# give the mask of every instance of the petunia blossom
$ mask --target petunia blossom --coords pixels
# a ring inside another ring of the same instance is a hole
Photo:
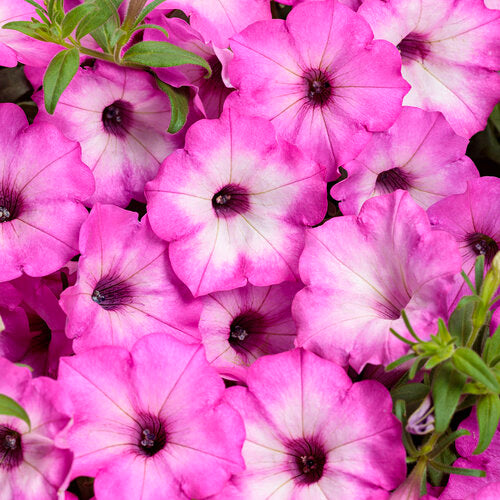
[[[400,313],[405,310],[414,328],[424,340],[437,331],[437,318],[447,316],[446,298],[454,277],[461,270],[461,259],[457,243],[451,235],[443,231],[433,231],[424,210],[415,203],[407,192],[398,190],[393,193],[366,200],[358,216],[335,217],[323,225],[308,231],[305,248],[300,261],[300,276],[307,287],[297,293],[292,309],[298,327],[296,344],[343,365],[349,364],[358,372],[367,364],[387,364],[406,353],[408,346],[390,333],[390,327],[405,337],[410,337]]]
[[[147,215],[138,223],[137,214],[109,205],[96,204],[81,231],[80,238],[80,257],[76,284],[66,289],[61,295],[61,306],[68,316],[66,332],[69,337],[74,339],[74,351],[79,352],[99,345],[122,345],[129,348],[140,336],[155,332],[167,332],[187,342],[199,342],[197,328],[201,305],[194,301],[189,292],[171,270],[166,250],[168,245],[156,236],[150,228]]]
[[[196,123],[187,132],[185,150],[179,150],[166,159],[156,179],[147,184],[148,213],[153,230],[162,238],[170,242],[169,253],[173,269],[195,296],[244,286],[248,282],[257,286],[265,286],[298,279],[298,259],[303,248],[305,227],[319,223],[326,212],[324,170],[314,162],[306,159],[297,147],[276,138],[272,125],[268,120],[241,115],[228,107],[219,120],[203,120]]]
[[[351,8],[355,11],[358,9],[362,2],[362,0],[338,0],[338,2],[343,4]],[[319,1],[317,0],[280,0],[279,4],[280,3],[286,5],[293,5],[291,6],[297,5],[300,3],[314,1]]]
[[[66,317],[58,303],[58,299],[43,279],[23,276],[9,283],[0,283],[0,295],[5,298],[0,300],[0,315],[4,318],[6,325],[5,331],[0,334],[0,355],[14,362],[26,364],[32,368],[34,376],[46,375],[56,378],[59,360],[61,356],[72,354],[71,341],[65,336],[65,329]]]
[[[17,366],[4,358],[0,358],[0,394],[6,395],[22,406],[30,419],[31,429],[24,420],[13,416],[0,414],[0,499],[5,500],[15,499],[30,500],[52,500],[67,487],[74,454],[68,449],[60,447],[57,441],[58,437],[71,423],[71,409],[60,386],[56,381],[43,377],[32,380],[30,372],[27,368]]]
[[[184,65],[168,68],[155,68],[156,73],[160,79],[176,87],[189,86],[194,90],[194,103],[207,118],[218,118],[222,112],[225,99],[232,91],[227,74],[227,64],[232,58],[232,52],[228,49],[219,49],[211,43],[204,43],[201,35],[182,19],[174,18],[168,18],[160,14],[150,16],[147,21],[162,27],[169,33],[168,42],[198,55],[208,62],[212,70],[211,78],[206,79],[206,69],[196,65]],[[158,30],[146,29],[144,35],[145,40],[165,41],[165,35]]]
[[[388,40],[398,47],[403,61],[402,75],[412,86],[404,101],[405,105],[418,107],[430,111],[441,111],[456,133],[467,138],[485,128],[489,114],[500,98],[500,12],[485,8],[483,0],[377,0],[365,0],[357,12],[370,23],[376,38]]]
[[[471,477],[451,474],[447,485],[439,498],[441,500],[460,500],[464,499],[471,500],[489,500],[489,497],[478,495],[478,490],[480,491],[491,483],[500,483],[500,430],[497,429],[489,446],[484,452],[478,455],[473,454],[478,442],[479,436],[479,429],[475,410],[473,410],[470,416],[465,419],[458,428],[468,430],[470,434],[459,438],[456,442],[456,449],[460,457],[453,464],[454,467],[479,469],[486,472],[486,477]],[[500,491],[497,485],[493,490]]]
[[[302,285],[286,282],[279,285],[264,287],[256,287],[252,285],[228,291],[213,293],[203,297],[203,307],[199,325],[200,333],[205,349],[208,361],[224,377],[245,381],[248,367],[259,357],[293,349],[295,336],[295,324],[291,314],[292,299]]]
[[[1,28],[6,24],[12,22],[29,21],[33,18],[40,19],[36,11],[36,7],[25,0],[9,0],[0,2],[0,66],[15,67],[18,62],[34,66],[41,68],[45,68],[58,51],[62,50],[61,46],[32,38],[16,30]],[[43,0],[33,0],[41,6],[45,6]]]
[[[404,448],[401,439],[401,424],[392,414],[392,400],[387,389],[375,381],[352,382],[342,368],[305,350],[297,349],[289,352],[260,358],[249,369],[247,381],[248,387],[232,387],[227,390],[226,401],[239,411],[245,423],[246,437],[242,451],[246,466],[245,471],[232,479],[241,496],[218,497],[257,500],[265,498],[298,499],[340,498],[344,500],[371,499],[387,499],[389,491],[403,481],[406,472]]]
[[[348,178],[333,186],[331,194],[334,199],[341,201],[340,208],[343,214],[357,214],[363,204],[368,198],[400,189],[407,190],[418,204],[425,208],[451,194],[463,193],[467,186],[467,181],[480,176],[472,160],[465,155],[468,141],[454,133],[442,114],[437,112],[428,112],[412,107],[404,107],[402,112],[393,126],[386,132],[374,134],[358,157],[344,165]]]
[[[95,193],[88,201],[89,205],[98,202],[126,206],[132,198],[144,202],[144,184],[155,176],[161,163],[166,156],[183,145],[182,132],[174,135],[167,134],[171,113],[170,101],[166,95],[158,89],[152,76],[145,72],[121,67],[106,63],[97,63],[92,67],[80,68],[68,87],[64,91],[53,115],[49,115],[44,109],[42,92],[35,93],[34,99],[40,107],[36,121],[46,121],[56,124],[71,139],[79,142],[82,149],[82,160],[92,170],[96,183]]]
[[[79,231],[88,214],[82,202],[93,194],[94,184],[91,172],[80,160],[80,148],[78,144],[68,139],[53,125],[42,123],[30,126],[22,109],[14,104],[0,104],[0,282],[17,278],[23,273],[33,276],[44,276],[57,270],[78,253],[77,245]]]
[[[293,8],[286,21],[274,20],[255,23],[231,39],[231,47],[235,55],[228,67],[230,81],[239,91],[239,99],[229,96],[238,105],[272,121],[278,133],[286,140],[295,144],[321,164],[328,167],[327,180],[333,180],[338,177],[337,167],[354,158],[368,141],[372,133],[386,130],[393,124],[400,112],[403,97],[410,88],[401,76],[401,58],[393,46],[385,41],[373,40],[373,33],[365,20],[351,9],[336,2],[305,2]]]
[[[68,441],[76,456],[71,477],[84,476],[95,477],[95,494],[101,500],[116,499],[169,500],[203,498],[218,493],[232,474],[240,472],[244,467],[241,451],[245,431],[238,413],[221,401],[225,389],[222,380],[206,360],[202,345],[186,345],[167,334],[153,334],[140,339],[129,351],[120,347],[101,347],[62,361],[60,369],[60,381],[77,405],[73,429],[69,432]]]
[[[467,188],[464,193],[450,196],[431,206],[428,210],[428,216],[433,227],[438,230],[443,230],[453,235],[459,245],[463,263],[463,270],[470,277],[474,277],[474,267],[477,256],[484,255],[486,268],[488,269],[493,258],[500,248],[500,179],[495,177],[482,177],[468,182]],[[455,286],[450,296],[450,307],[454,306],[461,296],[470,292],[462,277],[458,276],[455,281]]]

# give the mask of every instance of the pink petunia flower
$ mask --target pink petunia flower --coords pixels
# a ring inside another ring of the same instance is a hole
[[[24,0],[8,0],[0,3],[0,66],[15,67],[18,62],[34,66],[41,68],[45,68],[58,51],[62,50],[61,46],[34,39],[18,31],[7,29],[2,29],[2,26],[10,22],[29,21],[33,18],[39,19],[35,6]],[[34,0],[41,5],[44,6],[43,0]]]
[[[468,141],[462,137],[455,134],[442,114],[426,112],[417,108],[403,107],[403,111],[393,126],[386,132],[374,134],[360,155],[354,160],[347,163],[344,167],[348,173],[347,179],[333,186],[330,194],[333,198],[341,201],[340,208],[343,214],[357,214],[365,201],[371,197],[401,189],[407,190],[419,205],[426,208],[448,195],[462,193],[466,189],[467,181],[480,176],[473,162],[465,154]]]
[[[45,375],[56,378],[59,361],[59,357],[72,354],[71,341],[65,336],[65,329],[66,317],[60,307],[56,296],[43,279],[23,276],[9,283],[0,283],[0,294],[6,298],[0,301],[0,315],[5,319],[6,329],[0,336],[0,355],[14,362],[26,364],[32,368],[34,376]]]
[[[23,272],[31,276],[44,276],[57,270],[78,253],[77,244],[80,227],[88,215],[81,201],[90,197],[94,189],[94,182],[90,171],[80,160],[80,146],[67,138],[51,124],[29,125],[22,109],[12,103],[0,104],[0,282],[20,277]]]
[[[23,420],[12,416],[0,415],[0,499],[5,500],[15,499],[30,500],[52,500],[57,497],[58,491],[63,491],[69,483],[69,476],[73,458],[72,451],[59,447],[56,440],[61,432],[65,431],[71,420],[70,409],[60,386],[56,381],[43,377],[32,380],[29,369],[18,367],[4,358],[0,358],[0,393],[13,399],[24,408],[31,422],[31,430]]]
[[[61,295],[61,306],[68,316],[66,332],[69,337],[74,339],[74,349],[77,353],[95,346],[108,345],[119,345],[130,347],[139,337],[154,332],[168,332],[186,342],[199,342],[197,328],[201,305],[194,301],[189,292],[176,277],[170,266],[166,250],[168,246],[151,231],[147,215],[138,223],[137,214],[109,205],[96,204],[81,231],[80,238],[81,257],[79,261],[78,277],[75,285],[65,290]]]
[[[88,201],[89,205],[98,202],[126,206],[132,198],[144,202],[144,184],[155,176],[162,161],[174,150],[183,146],[182,132],[173,136],[166,133],[169,125],[171,109],[168,97],[157,88],[151,75],[142,71],[128,69],[105,63],[96,63],[94,67],[81,68],[63,94],[53,115],[49,115],[44,109],[42,92],[35,94],[34,98],[40,109],[35,121],[46,121],[58,125],[67,137],[80,143],[82,150],[82,159],[91,169],[96,181],[96,191]]]
[[[239,472],[244,468],[240,449],[244,439],[244,429],[238,413],[221,401],[225,389],[222,381],[206,360],[202,346],[183,344],[167,334],[153,334],[140,339],[130,352],[120,347],[101,347],[62,361],[60,369],[60,381],[77,405],[74,425],[68,436],[68,441],[76,454],[72,476],[95,476],[95,496],[100,499],[144,500],[201,498],[218,493],[231,475]]]
[[[339,176],[336,167],[354,158],[368,141],[372,133],[386,130],[393,124],[400,112],[403,97],[410,88],[401,76],[401,60],[396,50],[385,41],[373,40],[373,34],[366,21],[349,8],[337,2],[306,2],[293,8],[286,21],[274,20],[255,23],[232,39],[231,47],[235,55],[228,68],[231,83],[239,90],[240,99],[229,97],[233,102],[271,120],[279,134],[286,140],[296,144],[318,162],[328,167],[327,180],[332,180]]]
[[[305,227],[320,222],[326,211],[325,183],[323,179],[323,170],[314,162],[306,159],[295,146],[275,138],[274,128],[267,120],[241,115],[228,107],[219,120],[203,120],[194,124],[187,133],[185,150],[174,152],[162,165],[158,177],[147,185],[148,212],[153,230],[162,238],[170,242],[169,253],[173,269],[195,296],[245,286],[248,280],[253,285],[266,286],[298,278],[298,259],[303,247]]]
[[[468,430],[470,434],[459,438],[456,442],[456,448],[460,458],[454,462],[453,467],[480,469],[486,471],[486,478],[480,478],[451,474],[447,485],[439,498],[441,500],[459,500],[464,499],[471,500],[490,499],[477,494],[479,489],[481,491],[490,483],[496,483],[500,483],[500,430],[497,430],[488,448],[482,453],[478,455],[473,454],[478,442],[479,436],[479,430],[475,410],[460,424],[459,428]],[[493,491],[499,491],[498,485],[492,487]]]
[[[297,499],[341,498],[345,500],[372,499],[388,499],[388,491],[396,487],[406,477],[405,452],[401,439],[401,424],[392,414],[392,401],[387,389],[376,381],[364,381],[353,384],[345,372],[337,365],[302,349],[297,349],[289,352],[261,358],[250,367],[247,380],[248,388],[232,387],[227,390],[226,401],[239,411],[245,423],[246,437],[242,451],[246,466],[245,471],[232,479],[244,500],[259,500],[264,498]],[[234,496],[218,498],[240,498]]]
[[[227,64],[232,58],[232,52],[228,49],[220,49],[213,45],[204,43],[201,35],[182,19],[174,18],[167,18],[163,15],[157,14],[147,20],[152,23],[163,27],[169,34],[168,42],[203,57],[209,64],[212,69],[212,74],[210,78],[206,79],[206,69],[196,65],[185,65],[169,68],[155,68],[156,73],[160,79],[176,87],[189,86],[195,91],[194,103],[207,118],[218,118],[222,112],[225,99],[232,91],[227,74]],[[144,33],[145,40],[165,41],[165,35],[158,30],[146,29]]]
[[[436,203],[428,209],[428,214],[431,224],[435,229],[447,231],[456,239],[459,245],[463,262],[462,266],[465,273],[472,278],[474,274],[475,261],[478,255],[485,255],[485,267],[488,269],[495,254],[499,251],[500,243],[500,179],[493,177],[482,177],[468,182],[466,191],[462,194],[450,196]],[[458,276],[455,281],[455,286],[450,295],[450,308],[465,294],[469,294],[469,290],[462,277]]]
[[[483,0],[412,0],[365,0],[358,11],[370,24],[377,38],[388,40],[398,46],[403,62],[402,75],[412,86],[404,101],[405,105],[418,107],[430,111],[441,111],[456,133],[467,138],[485,128],[489,114],[500,98],[500,17],[500,12],[487,9]]]
[[[291,314],[292,299],[302,285],[286,282],[282,284],[266,287],[256,287],[252,285],[224,292],[213,293],[203,297],[203,307],[199,327],[208,360],[219,373],[227,378],[245,381],[248,368],[256,359],[264,355],[286,351],[293,348],[295,336],[295,324]]]
[[[358,372],[367,364],[387,364],[406,353],[408,346],[390,333],[390,327],[403,336],[410,337],[400,313],[405,310],[416,332],[425,339],[437,331],[437,318],[447,317],[446,296],[452,285],[453,276],[461,271],[461,259],[457,244],[453,237],[444,231],[433,231],[424,210],[415,203],[407,192],[398,190],[393,193],[372,198],[365,202],[358,216],[347,216],[331,219],[322,226],[308,231],[305,248],[300,261],[301,280],[308,286],[297,293],[292,309],[298,328],[296,344],[343,365],[349,364]]]
[[[355,11],[358,9],[362,2],[362,0],[338,0],[338,2],[343,4],[349,7]],[[314,1],[320,1],[318,0],[280,0],[279,4],[280,3],[286,5],[293,5],[291,6],[297,5],[300,3]]]

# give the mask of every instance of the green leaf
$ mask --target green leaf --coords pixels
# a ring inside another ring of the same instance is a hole
[[[123,61],[153,67],[172,67],[187,64],[191,64],[201,66],[207,69],[208,76],[212,75],[210,66],[206,60],[199,56],[174,45],[168,42],[150,41],[144,41],[133,45],[129,49],[123,56]]]
[[[45,11],[46,13],[46,10],[39,4],[34,0],[23,0],[26,2],[30,4],[36,8],[37,9],[41,9]]]
[[[146,6],[136,20],[134,24],[134,27],[138,26],[156,7],[165,1],[166,0],[155,0]]]
[[[394,330],[395,329],[390,328],[390,332],[397,338],[401,341],[411,346],[415,345],[416,343],[409,340],[403,337]]]
[[[500,399],[498,395],[494,394],[489,394],[480,398],[477,404],[477,417],[480,434],[478,444],[473,454],[479,454],[485,451],[488,447],[498,427],[500,419]]]
[[[393,411],[398,420],[403,423],[406,415],[406,405],[405,401],[401,400],[396,400],[394,404],[394,409]]]
[[[408,383],[391,390],[391,395],[394,401],[400,399],[405,401],[408,403],[414,401],[421,401],[426,397],[430,390],[430,388],[424,384],[420,383]]]
[[[485,259],[484,255],[479,255],[476,260],[475,263],[475,286],[476,292],[478,295],[480,294],[483,281],[484,277],[484,267]]]
[[[29,369],[32,373],[33,372],[33,368],[30,366],[26,364],[20,363],[15,363],[15,365],[21,367]]]
[[[416,357],[416,355],[412,353],[401,357],[396,360],[388,365],[386,366],[385,371],[390,371],[394,369],[408,361]]]
[[[492,336],[487,338],[482,356],[486,363],[491,366],[494,364],[494,360],[500,356],[500,324]]]
[[[485,385],[487,388],[496,393],[500,393],[500,385],[497,380],[494,373],[491,371],[478,354],[470,349],[463,347],[459,347],[452,356],[453,365],[461,372],[471,377],[475,380]]]
[[[459,345],[465,345],[473,330],[472,315],[476,305],[482,301],[478,296],[474,295],[472,296],[466,296],[462,298],[451,315],[448,324],[450,333],[457,341]]]
[[[473,294],[475,294],[476,293],[475,288],[465,272],[462,269],[461,273],[462,277]]]
[[[409,332],[412,336],[417,342],[422,342],[422,341],[417,335],[412,327],[408,317],[405,310],[404,309],[401,311],[401,315],[406,326]]]
[[[439,366],[436,371],[433,380],[432,391],[435,413],[435,428],[437,432],[444,432],[447,428],[455,411],[461,396],[467,377],[455,369],[449,361]]]
[[[411,380],[415,377],[418,370],[421,362],[424,358],[423,356],[418,356],[415,360],[408,373],[409,379]]]
[[[21,419],[26,422],[31,431],[31,423],[29,418],[25,410],[15,401],[6,395],[0,394],[0,415],[6,415],[13,416]]]
[[[169,35],[166,29],[156,24],[142,24],[132,29],[131,33],[141,30],[150,29],[155,29],[162,32],[165,36],[168,39]]]
[[[43,40],[43,38],[37,31],[37,25],[29,21],[16,21],[14,22],[10,22],[3,25],[1,29],[8,29],[18,31],[26,35],[39,40]]]
[[[189,88],[179,89],[175,88],[156,78],[156,82],[158,86],[169,98],[171,106],[171,118],[168,130],[168,132],[173,134],[181,130],[185,123],[189,109]]]
[[[61,51],[52,59],[45,73],[43,81],[45,108],[49,114],[53,114],[60,97],[63,92],[69,84],[79,68],[79,52],[77,48],[72,49]]]
[[[440,439],[433,449],[431,453],[429,454],[430,458],[435,458],[442,454],[445,449],[446,449],[455,441],[460,437],[467,435],[471,435],[469,431],[465,429],[460,429]]]
[[[467,476],[480,477],[486,477],[486,471],[476,469],[460,468],[450,466],[434,461],[430,461],[429,465],[440,471],[444,472],[448,474],[454,474]]]
[[[116,25],[119,25],[118,7],[124,0],[98,0],[88,3],[93,7],[80,23],[76,31],[76,37],[78,40],[102,26],[114,15],[116,18]]]
[[[68,12],[64,18],[61,25],[62,39],[68,37],[75,29],[79,23],[94,7],[91,3],[84,3],[79,5]]]

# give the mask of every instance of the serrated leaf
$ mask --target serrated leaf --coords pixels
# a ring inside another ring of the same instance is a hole
[[[208,75],[212,75],[210,66],[206,60],[199,56],[174,45],[168,42],[152,41],[143,41],[131,46],[123,57],[123,61],[152,67],[169,67],[178,66],[186,64],[191,64],[203,67],[207,69]]]
[[[189,109],[189,89],[180,89],[174,88],[157,78],[155,79],[158,86],[169,98],[171,106],[171,120],[168,128],[168,132],[173,134],[181,130],[185,123]]]
[[[477,418],[479,429],[479,440],[476,448],[473,453],[476,455],[485,451],[488,447],[498,427],[500,419],[500,399],[498,395],[494,394],[489,394],[480,398],[477,404]]]
[[[45,108],[49,114],[53,114],[60,97],[75,75],[79,66],[79,52],[77,48],[61,51],[52,59],[45,73],[43,81]]]
[[[467,379],[467,376],[455,370],[451,363],[448,361],[439,366],[436,371],[433,379],[432,390],[432,394],[435,412],[435,428],[437,432],[443,432],[447,429],[453,415],[454,414]]]
[[[459,371],[471,377],[478,382],[482,383],[492,391],[496,393],[500,393],[500,386],[493,372],[491,371],[478,354],[470,349],[464,347],[460,347],[455,352],[452,357],[453,364]]]
[[[466,296],[462,298],[455,309],[450,316],[448,324],[451,335],[457,340],[458,344],[462,346],[465,345],[473,330],[472,315],[477,303],[481,302],[480,297],[473,295],[475,296]]]
[[[494,361],[500,356],[500,325],[499,325],[492,336],[487,338],[484,349],[483,354],[483,358],[487,364],[491,366],[494,365]]]
[[[62,34],[62,38],[68,37],[75,29],[79,23],[94,7],[92,4],[86,2],[74,8],[67,13],[62,22],[61,27]]]
[[[31,423],[29,418],[25,410],[14,400],[6,395],[0,394],[0,415],[6,415],[13,416],[21,419],[26,422],[31,430]]]

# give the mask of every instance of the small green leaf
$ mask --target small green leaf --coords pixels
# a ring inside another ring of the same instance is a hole
[[[78,40],[102,26],[113,16],[116,18],[116,26],[119,22],[118,9],[123,0],[100,0],[88,3],[93,7],[88,14],[83,19],[78,26],[76,33],[76,37]]]
[[[472,315],[477,304],[481,302],[481,300],[478,296],[474,295],[472,296],[466,296],[462,298],[451,315],[448,324],[450,333],[457,341],[459,345],[465,345],[473,330]]]
[[[464,347],[460,347],[455,352],[452,357],[453,364],[459,371],[471,377],[475,380],[483,384],[495,393],[500,393],[500,385],[497,380],[494,373],[491,371],[478,354],[470,349]]]
[[[462,277],[473,294],[475,294],[476,293],[475,288],[465,272],[462,269],[461,273]]]
[[[480,477],[486,477],[486,472],[482,470],[477,469],[459,468],[446,465],[439,462],[434,461],[430,461],[429,465],[435,468],[440,471],[444,472],[448,474],[454,474],[467,476]]]
[[[394,330],[395,329],[390,328],[390,333],[391,333],[397,338],[401,341],[411,346],[414,346],[416,343],[407,339],[403,337]]]
[[[478,444],[473,454],[479,454],[485,451],[488,447],[498,427],[500,419],[500,399],[498,395],[494,394],[489,394],[480,398],[477,404],[477,417],[480,434]]]
[[[408,361],[416,357],[416,355],[412,353],[401,357],[396,360],[388,365],[386,366],[385,371],[390,371],[394,369]]]
[[[447,428],[455,411],[461,396],[467,377],[455,369],[449,361],[439,366],[436,371],[433,380],[432,391],[435,413],[435,428],[437,432],[444,432]]]
[[[25,410],[15,401],[6,395],[0,394],[0,415],[6,415],[13,416],[21,419],[26,422],[31,431],[31,423],[29,418]]]
[[[79,23],[94,7],[91,3],[84,3],[79,5],[68,12],[64,18],[61,25],[62,38],[66,38],[72,33]]]
[[[26,364],[20,363],[15,363],[15,365],[21,367],[29,369],[32,373],[33,372],[33,368],[30,366]]]
[[[60,97],[63,92],[69,84],[79,68],[79,52],[77,48],[72,49],[61,51],[52,59],[45,73],[43,81],[45,108],[49,114],[53,114]]]
[[[425,358],[422,356],[418,356],[415,360],[408,373],[409,379],[412,380],[416,375],[419,369],[419,368],[421,361]]]
[[[166,29],[161,26],[154,24],[142,24],[132,29],[132,33],[140,30],[151,29],[155,29],[162,32],[165,36],[168,39],[169,35]]]
[[[402,318],[409,332],[412,336],[417,342],[422,342],[422,341],[417,335],[412,327],[408,317],[405,310],[403,309],[401,313]]]
[[[407,402],[420,401],[426,397],[430,390],[430,388],[424,384],[420,383],[408,383],[391,390],[391,395],[395,401],[396,400],[400,399]]]
[[[178,89],[171,86],[156,78],[156,82],[158,86],[169,98],[171,105],[171,118],[168,130],[168,132],[173,134],[181,130],[185,123],[189,109],[189,89],[185,88]]]
[[[43,40],[43,38],[36,30],[36,24],[30,21],[16,21],[14,22],[10,22],[3,25],[1,29],[8,29],[18,31],[26,35],[39,40]]]
[[[479,296],[481,289],[484,277],[484,270],[485,256],[483,255],[479,255],[476,260],[475,263],[475,286],[476,292]]]
[[[495,361],[500,355],[500,325],[499,325],[492,336],[487,338],[484,349],[483,354],[483,358],[488,365],[493,366]]]
[[[401,400],[396,400],[394,404],[394,411],[393,411],[395,415],[398,419],[400,421],[403,423],[404,419],[406,415],[406,405],[405,401]]]
[[[146,6],[135,21],[134,26],[135,27],[139,25],[156,7],[165,1],[166,0],[155,0]]]
[[[123,61],[153,67],[172,67],[187,64],[191,64],[201,66],[207,69],[208,76],[212,75],[210,66],[206,60],[199,56],[174,45],[168,42],[150,41],[144,41],[136,44],[132,45],[124,55]]]
[[[40,4],[39,4],[34,0],[23,0],[26,2],[30,4],[36,8],[37,9],[43,9],[46,13],[45,9],[42,8]]]
[[[442,454],[450,445],[460,437],[467,435],[471,435],[469,431],[465,429],[460,429],[440,439],[433,449],[429,456],[431,458],[435,458]]]

